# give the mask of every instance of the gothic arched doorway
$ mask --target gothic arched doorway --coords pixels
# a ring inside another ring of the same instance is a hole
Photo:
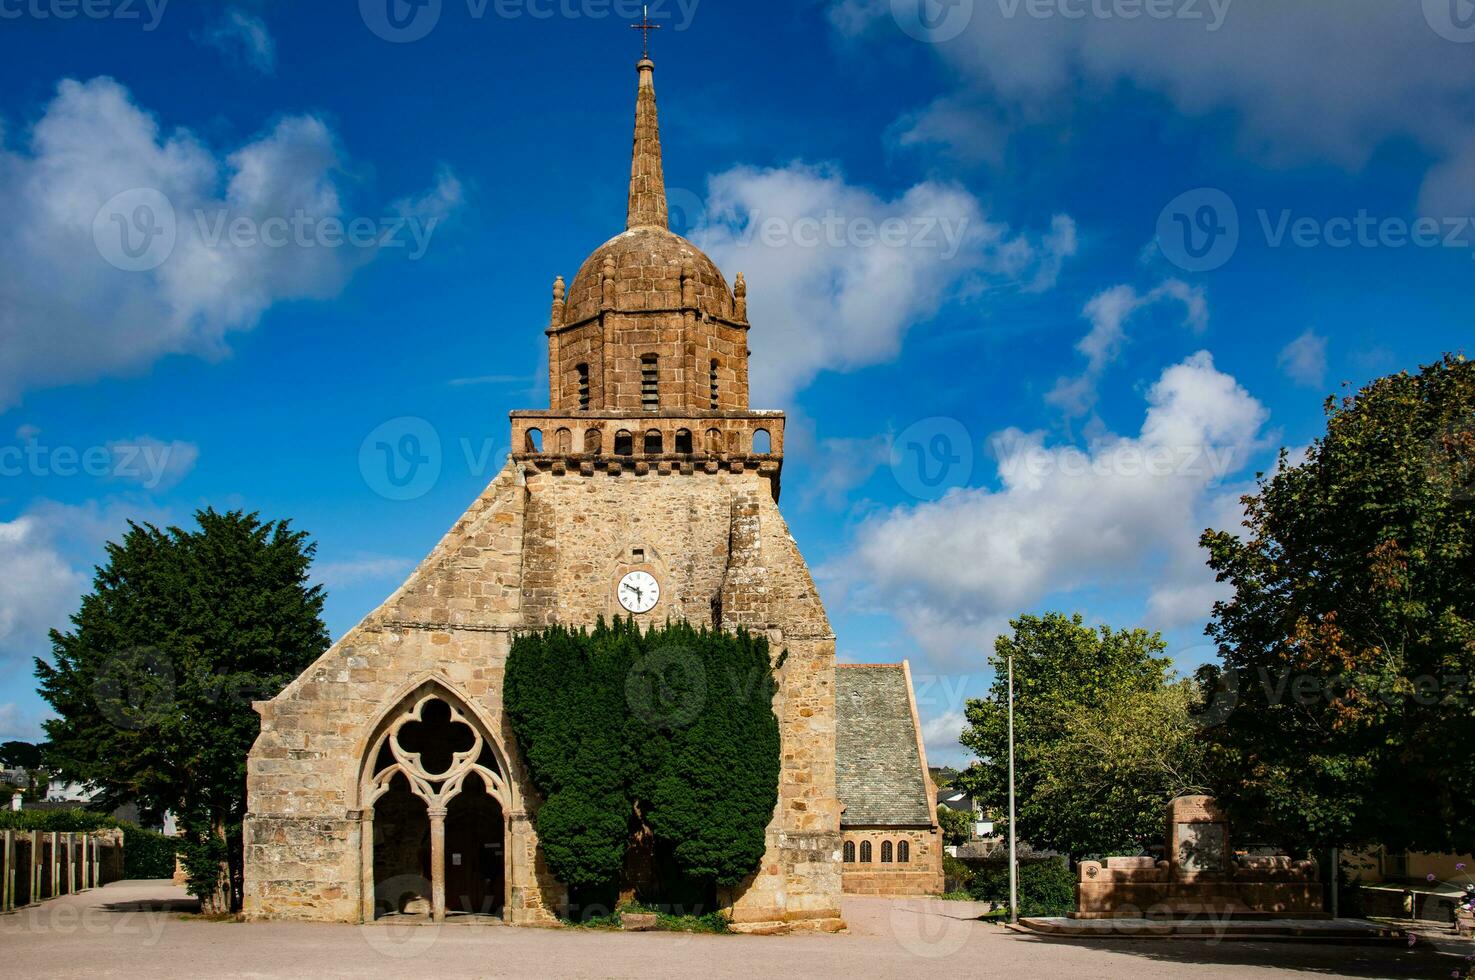
[[[383,721],[370,745],[363,780],[365,863],[371,874],[364,884],[373,902],[364,904],[366,919],[398,914],[427,915],[438,921],[448,915],[500,915],[505,907],[507,886],[506,785],[494,745],[470,710],[436,684],[426,684]]]

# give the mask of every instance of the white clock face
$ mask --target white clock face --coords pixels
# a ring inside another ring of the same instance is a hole
[[[618,599],[623,608],[632,613],[639,614],[647,613],[657,605],[660,597],[660,586],[656,579],[647,572],[638,571],[629,573],[622,578],[618,587]]]

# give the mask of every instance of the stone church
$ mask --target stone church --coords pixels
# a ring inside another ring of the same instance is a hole
[[[499,916],[514,924],[549,924],[568,911],[567,890],[547,872],[534,827],[538,803],[502,709],[501,685],[511,641],[518,633],[624,615],[763,632],[784,659],[775,704],[783,740],[779,800],[767,833],[767,853],[751,879],[717,896],[739,930],[839,930],[842,886],[842,803],[837,794],[835,638],[810,574],[778,508],[786,416],[749,408],[747,287],[741,274],[732,287],[707,255],[669,230],[652,61],[641,59],[627,229],[592,253],[569,285],[556,280],[549,328],[550,409],[512,413],[513,453],[504,468],[403,586],[277,697],[257,705],[262,730],[249,758],[244,900],[248,917],[358,922],[399,914]],[[936,830],[935,811],[906,817]],[[909,764],[927,773],[918,739]]]

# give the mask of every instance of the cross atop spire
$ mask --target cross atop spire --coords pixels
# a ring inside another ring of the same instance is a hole
[[[643,20],[640,24],[631,25],[632,29],[643,31],[643,59],[650,60],[650,35],[652,31],[661,30],[661,25],[655,23],[650,20],[649,5],[645,5]]]

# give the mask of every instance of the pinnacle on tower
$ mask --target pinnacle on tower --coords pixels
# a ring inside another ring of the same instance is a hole
[[[627,228],[655,227],[669,231],[669,220],[654,82],[654,63],[647,57],[638,62],[639,80]]]

